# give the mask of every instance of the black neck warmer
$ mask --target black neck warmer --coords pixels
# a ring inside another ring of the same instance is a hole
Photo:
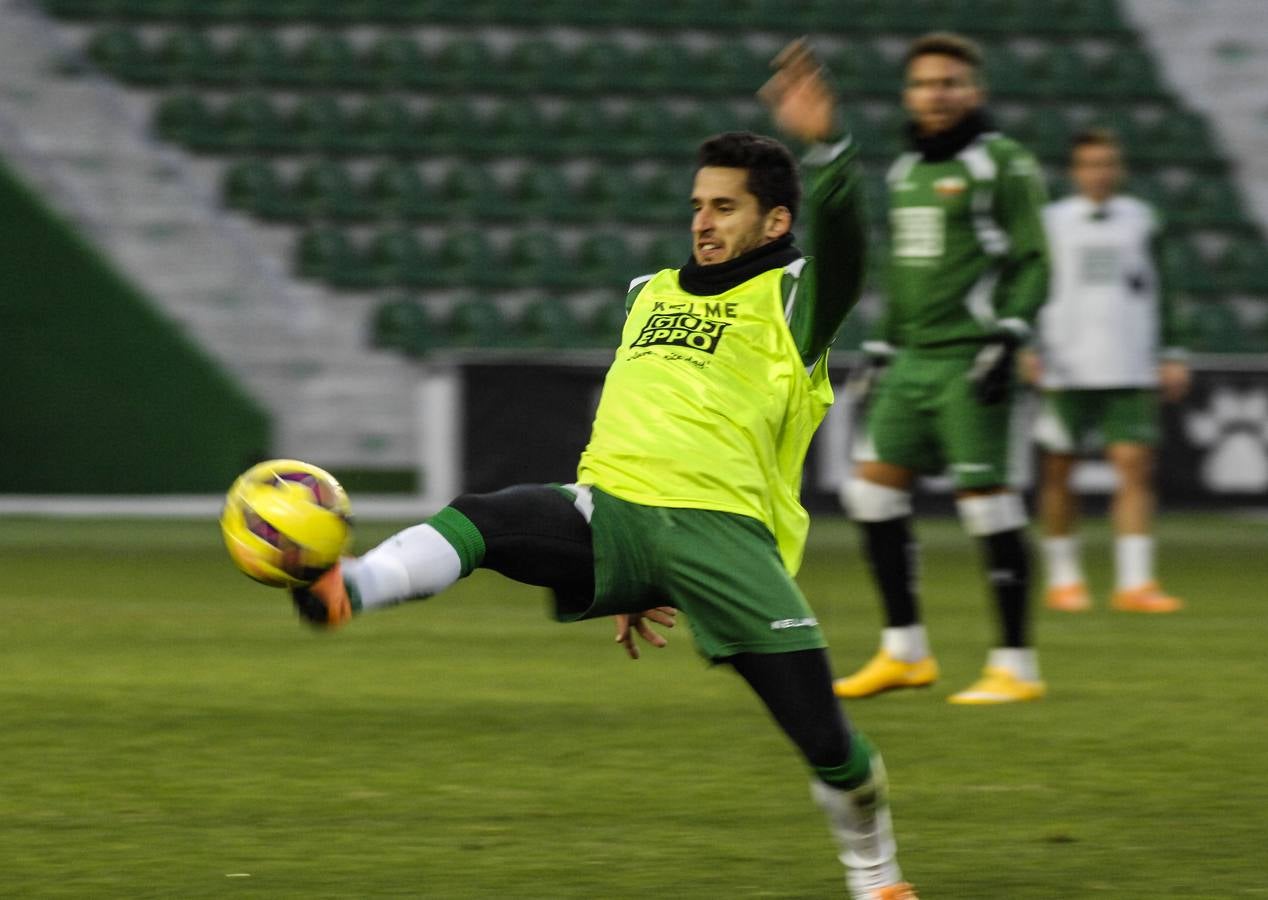
[[[712,296],[723,293],[737,285],[769,270],[786,266],[802,256],[802,252],[793,245],[793,234],[787,233],[776,240],[747,252],[731,260],[711,265],[701,266],[692,258],[679,269],[679,283],[683,290],[698,296]]]
[[[994,124],[986,110],[979,108],[970,112],[953,126],[945,131],[927,135],[919,133],[914,122],[907,122],[906,129],[908,142],[912,149],[920,153],[925,162],[938,162],[950,159],[970,144],[981,134],[995,130]]]

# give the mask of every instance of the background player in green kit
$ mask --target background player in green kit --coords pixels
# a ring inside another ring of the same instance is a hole
[[[981,541],[1003,632],[979,682],[949,698],[954,703],[983,704],[1038,699],[1045,691],[1028,633],[1030,569],[1022,500],[1008,485],[1015,355],[1046,292],[1048,271],[1041,211],[1045,196],[1037,162],[1024,148],[995,131],[985,110],[980,51],[972,42],[953,34],[935,33],[916,40],[907,51],[904,102],[909,114],[909,149],[894,162],[887,175],[891,240],[881,341],[864,346],[889,365],[875,383],[863,439],[856,446],[854,474],[842,492],[849,511],[862,528],[867,558],[881,595],[887,619],[879,652],[857,673],[836,683],[840,697],[863,697],[891,689],[932,684],[939,673],[919,615],[911,518],[911,491],[916,475],[951,469],[958,510],[967,530]],[[791,133],[805,140],[830,141],[834,127],[830,110],[794,110],[801,98],[786,98],[776,114]],[[783,66],[792,72],[815,68],[805,44],[795,43],[783,55]]]
[[[635,632],[657,646],[665,642],[647,623],[673,624],[674,609],[684,611],[702,655],[733,667],[755,691],[813,769],[812,790],[838,842],[850,895],[858,900],[911,900],[915,895],[898,868],[881,761],[859,732],[852,732],[834,695],[825,641],[795,580],[809,520],[798,499],[805,450],[832,397],[826,369],[827,348],[861,290],[865,244],[859,177],[850,140],[816,149],[806,218],[813,227],[815,256],[834,260],[825,268],[796,249],[791,231],[801,195],[796,163],[781,143],[747,133],[728,133],[701,145],[694,183],[691,258],[682,266],[633,280],[622,339],[608,373],[575,485],[520,485],[490,494],[460,496],[425,523],[405,530],[357,559],[347,559],[292,597],[302,616],[325,626],[340,625],[357,613],[436,594],[480,566],[554,591],[556,617],[564,621],[615,615],[618,641],[636,658]]]

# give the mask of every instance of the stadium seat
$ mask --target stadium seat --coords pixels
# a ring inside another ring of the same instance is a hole
[[[437,323],[418,300],[408,295],[399,295],[383,301],[375,310],[371,326],[371,344],[377,348],[399,350],[412,357],[422,356],[444,341]]]
[[[666,166],[655,170],[628,188],[623,216],[635,222],[661,224],[686,223],[690,215],[690,178],[679,173],[675,167]]]
[[[503,285],[506,280],[504,270],[492,246],[481,230],[474,228],[462,228],[448,231],[442,239],[436,258],[438,278],[445,284],[454,286],[489,287]]]
[[[721,42],[714,47],[697,52],[690,61],[691,67],[690,79],[695,90],[716,96],[737,95],[749,96],[769,75],[767,54],[760,54],[751,50],[743,42]]]
[[[687,134],[681,129],[671,108],[666,104],[653,100],[632,102],[620,121],[618,129],[622,137],[620,149],[627,158],[658,158],[681,159],[690,155],[700,139],[699,134]]]
[[[1157,99],[1165,95],[1152,58],[1147,51],[1136,47],[1114,48],[1104,60],[1092,67],[1090,85],[1094,94],[1117,100],[1132,98],[1147,100]]]
[[[1178,237],[1170,237],[1163,244],[1160,254],[1160,265],[1165,276],[1171,285],[1177,290],[1188,293],[1205,295],[1215,293],[1218,288],[1217,280],[1211,266],[1207,264],[1200,251],[1190,242]]]
[[[992,95],[1003,97],[1024,97],[1035,93],[1035,87],[1032,83],[1026,63],[1008,44],[986,44],[983,48],[985,60],[985,77]]]
[[[517,42],[508,53],[504,65],[508,82],[513,83],[518,91],[529,92],[559,92],[568,93],[574,90],[571,53],[566,47],[550,39],[529,39]]]
[[[511,200],[507,205],[513,215],[554,220],[577,219],[581,214],[573,196],[573,192],[562,170],[557,167],[529,164],[514,181]]]
[[[365,265],[360,253],[343,230],[330,226],[318,226],[307,230],[300,235],[296,252],[296,273],[299,277],[320,279],[337,286],[356,288],[373,286],[375,282],[372,274]]]
[[[866,40],[855,39],[849,42],[834,53],[826,54],[826,62],[833,77],[842,91],[848,94],[855,93],[883,94],[887,97],[893,97],[901,85],[901,75],[898,66],[881,53],[875,45]]]
[[[455,303],[450,314],[447,330],[452,344],[465,347],[497,347],[506,346],[512,342],[513,337],[507,326],[506,319],[499,307],[487,297],[478,294],[463,298]]]
[[[268,30],[250,29],[244,31],[233,41],[220,61],[217,78],[221,82],[255,86],[300,86],[303,78],[290,66],[284,49],[275,35]]]
[[[617,232],[606,231],[590,234],[583,238],[577,249],[574,262],[577,286],[585,289],[621,287],[640,274],[640,261],[623,236]]]
[[[404,226],[382,230],[374,235],[366,252],[366,263],[376,284],[418,287],[437,285],[443,283],[443,276],[414,229]]]
[[[575,101],[564,107],[555,123],[554,135],[560,156],[595,156],[608,157],[626,154],[626,141],[617,117],[609,113],[600,101]]]
[[[357,56],[348,40],[339,33],[324,31],[310,36],[300,47],[291,60],[290,64],[299,83],[309,88],[351,88],[364,87],[375,82],[374,71],[360,65]],[[337,7],[341,4],[324,4],[329,7]]]
[[[466,91],[497,86],[502,83],[502,68],[487,43],[477,38],[462,37],[453,39],[441,47],[434,56],[433,71],[437,86],[449,90]]]
[[[550,129],[539,106],[526,98],[511,98],[502,102],[487,115],[483,122],[481,131],[485,153],[496,155],[539,157],[554,151],[555,146]]]
[[[1219,353],[1229,353],[1246,352],[1250,346],[1249,336],[1235,309],[1230,305],[1214,300],[1206,300],[1191,304],[1184,320],[1184,327],[1188,348],[1196,352]]]
[[[1030,80],[1036,93],[1050,99],[1086,97],[1094,92],[1087,61],[1075,47],[1064,45],[1052,45],[1033,57],[1028,64]]]
[[[266,95],[252,92],[236,96],[225,106],[219,117],[219,125],[223,146],[233,151],[251,153],[271,153],[297,150],[300,146],[294,134],[289,131],[277,109]]]
[[[607,161],[597,165],[590,174],[584,177],[576,193],[579,208],[587,218],[595,221],[610,222],[626,218],[639,203],[637,183],[623,164]]]
[[[102,70],[126,82],[147,85],[165,84],[169,79],[166,67],[156,60],[151,59],[149,51],[137,33],[129,27],[112,26],[96,30],[89,39],[85,48],[86,56]]]
[[[613,292],[610,297],[606,296],[596,304],[586,322],[587,328],[591,343],[602,346],[613,347],[619,345],[623,328],[627,317],[624,304],[625,296],[623,292]]]
[[[558,238],[553,232],[543,229],[531,229],[515,234],[499,267],[501,284],[514,288],[559,288],[575,284],[575,275]]]
[[[370,79],[381,88],[390,89],[410,88],[427,89],[435,87],[437,81],[434,70],[417,43],[411,38],[395,34],[390,34],[379,37],[362,56],[360,65]]]
[[[426,135],[417,127],[409,107],[399,97],[375,95],[367,98],[355,107],[348,110],[346,130],[342,143],[352,152],[359,154],[388,154],[402,156],[413,156],[427,150]]]
[[[220,63],[214,46],[204,32],[190,29],[178,29],[170,32],[162,39],[155,53],[155,61],[165,70],[167,81],[176,84],[199,84],[215,80],[209,73]]]
[[[376,209],[362,194],[347,169],[342,165],[330,160],[322,160],[308,165],[300,172],[291,189],[291,193],[307,218],[337,221],[361,221],[372,217]]]
[[[214,112],[199,95],[187,92],[181,92],[163,97],[156,106],[153,118],[153,127],[156,134],[164,140],[184,145],[196,150],[205,149],[211,144],[218,147],[222,145],[218,139],[222,137]]]
[[[1260,236],[1256,235],[1233,240],[1220,255],[1215,268],[1222,287],[1228,292],[1250,294],[1268,299],[1268,246]]]
[[[473,155],[482,153],[486,150],[481,118],[475,108],[466,98],[449,96],[437,101],[418,117],[416,127],[428,153],[438,155]]]
[[[635,64],[628,51],[617,41],[596,39],[586,41],[578,47],[571,60],[571,74],[578,93],[620,92],[629,90],[638,82],[633,70]]]
[[[690,238],[685,229],[677,229],[671,232],[663,233],[654,238],[645,249],[641,257],[641,263],[639,267],[641,274],[648,274],[667,268],[681,267],[692,256],[692,247]],[[630,278],[637,277],[637,273],[632,273]]]
[[[415,166],[408,162],[389,162],[381,165],[370,175],[366,187],[366,197],[381,217],[403,219],[409,221],[422,221],[440,218],[444,211],[435,191]]]
[[[254,159],[247,159],[235,163],[227,168],[222,179],[222,196],[227,207],[252,213],[266,220],[298,220],[302,215],[302,210],[292,199],[287,187],[275,169],[266,162]]]
[[[1139,125],[1138,145],[1133,154],[1157,162],[1180,162],[1199,165],[1215,163],[1219,159],[1209,127],[1201,116],[1191,112],[1177,110],[1164,113],[1154,123]]]
[[[314,153],[344,154],[358,149],[357,137],[348,126],[348,116],[338,99],[330,95],[318,95],[303,98],[294,108],[288,118],[286,126],[289,139],[299,149]]]
[[[491,170],[470,163],[460,163],[454,165],[441,180],[440,195],[450,215],[463,215],[476,218],[497,216],[507,201]]]
[[[588,335],[567,303],[555,297],[545,297],[528,303],[524,308],[516,324],[518,342],[528,346],[541,347],[565,347],[585,344]]]
[[[1172,196],[1173,205],[1172,221],[1192,228],[1212,228],[1235,229],[1248,227],[1249,223],[1243,208],[1240,194],[1230,181],[1221,175],[1199,173],[1189,183]]]

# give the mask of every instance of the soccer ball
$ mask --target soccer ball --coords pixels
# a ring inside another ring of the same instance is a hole
[[[309,584],[338,561],[351,544],[351,509],[347,494],[335,478],[321,468],[298,460],[281,459],[261,462],[239,476],[228,491],[220,519],[221,531],[231,559],[242,572],[268,586],[291,588]]]

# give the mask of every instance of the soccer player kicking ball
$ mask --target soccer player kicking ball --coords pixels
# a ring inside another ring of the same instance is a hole
[[[952,471],[959,514],[968,532],[980,539],[1001,624],[1000,646],[990,651],[982,679],[948,699],[957,704],[993,704],[1039,699],[1045,691],[1028,633],[1030,570],[1022,499],[1007,485],[1016,349],[1025,338],[1047,288],[1046,248],[1040,213],[1045,194],[1034,156],[995,130],[984,108],[981,53],[973,43],[954,34],[936,33],[918,39],[907,49],[904,103],[910,115],[909,148],[891,167],[887,176],[891,238],[882,342],[870,343],[874,369],[889,363],[874,383],[864,438],[856,445],[854,474],[842,491],[846,506],[862,529],[866,555],[884,604],[886,622],[879,651],[861,670],[835,684],[839,697],[865,697],[891,689],[931,685],[939,675],[918,610],[915,552],[911,526],[911,491],[916,474]],[[791,109],[801,98],[785,97],[781,119],[795,136],[809,140],[832,140],[832,117]],[[784,66],[797,70],[814,66],[804,45],[796,42],[784,52]]]
[[[881,758],[847,722],[834,695],[825,639],[793,576],[801,560],[809,519],[798,498],[806,447],[833,397],[825,364],[829,345],[860,291],[866,252],[860,181],[850,141],[817,149],[807,205],[817,259],[801,255],[791,232],[801,196],[796,163],[781,143],[747,133],[727,133],[701,145],[692,193],[691,257],[684,265],[633,280],[626,300],[627,318],[574,485],[520,485],[485,495],[462,495],[428,521],[397,534],[358,559],[347,559],[292,596],[302,616],[326,626],[340,626],[355,614],[438,593],[481,566],[554,591],[556,616],[561,622],[615,615],[618,641],[636,658],[635,634],[662,646],[648,622],[671,625],[675,608],[687,613],[699,651],[713,662],[729,664],[747,681],[810,764],[813,796],[826,814],[839,846],[850,894],[858,900],[909,900],[916,895],[899,873]]]
[[[1116,610],[1165,614],[1182,608],[1181,601],[1164,593],[1154,578],[1151,521],[1154,500],[1151,479],[1159,394],[1170,403],[1183,398],[1190,380],[1183,349],[1178,345],[1172,304],[1155,264],[1160,225],[1154,210],[1144,201],[1117,193],[1125,174],[1118,140],[1110,130],[1091,129],[1073,138],[1069,172],[1078,194],[1047,205],[1044,214],[1053,267],[1052,289],[1039,317],[1039,353],[1023,356],[1023,372],[1044,389],[1044,403],[1034,434],[1045,451],[1041,471],[1040,505],[1048,583],[1046,606],[1063,611],[1084,611],[1091,607],[1074,534],[1076,503],[1069,480],[1080,452],[1095,449],[1098,438],[1119,479],[1111,510],[1115,536],[1116,589],[1110,604]]]

